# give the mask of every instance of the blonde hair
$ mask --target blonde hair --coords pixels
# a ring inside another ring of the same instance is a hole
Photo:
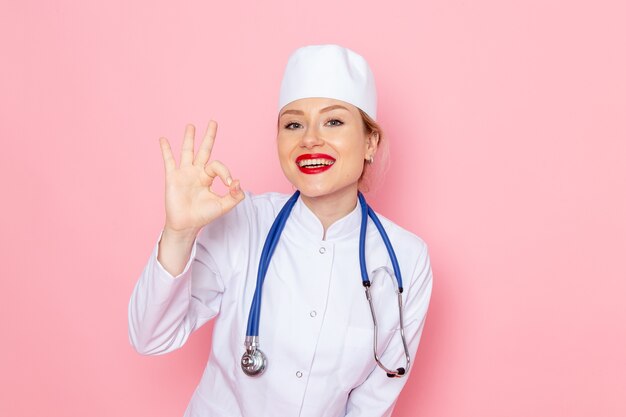
[[[365,133],[369,135],[375,134],[378,139],[378,148],[376,157],[378,161],[378,166],[385,167],[386,159],[386,153],[387,145],[383,131],[380,125],[362,110],[358,108],[360,114],[363,121]],[[366,162],[362,173],[359,179],[359,189],[363,192],[368,192],[374,179],[379,180],[378,176],[383,174],[381,169],[374,170],[373,166]],[[373,174],[375,170],[378,174],[375,178]]]

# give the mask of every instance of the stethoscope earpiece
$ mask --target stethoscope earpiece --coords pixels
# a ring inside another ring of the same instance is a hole
[[[393,373],[387,373],[387,376],[390,378],[399,378],[405,375],[405,369],[402,367],[398,368],[397,367],[397,371]]]

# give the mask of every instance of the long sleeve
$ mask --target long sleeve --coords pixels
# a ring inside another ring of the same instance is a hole
[[[200,327],[220,312],[222,298],[227,285],[235,270],[241,269],[241,262],[249,257],[250,243],[249,237],[252,212],[249,194],[245,200],[232,210],[207,225],[200,231],[193,244],[190,256],[182,273],[175,277],[168,273],[158,261],[159,244],[163,231],[159,236],[146,265],[142,272],[131,296],[128,310],[129,320],[129,336],[132,346],[140,353],[148,355],[163,354],[182,347],[192,332]]]
[[[129,305],[129,337],[132,345],[140,353],[149,355],[166,353],[183,346],[190,334],[217,314],[219,310],[221,295],[224,289],[223,285],[214,262],[206,248],[200,242],[198,238],[194,241],[189,259],[182,273],[175,278],[166,271],[157,259],[162,232],[133,291]]]
[[[404,378],[389,378],[384,371],[377,366],[363,383],[351,391],[346,408],[346,417],[368,416],[369,417],[390,416],[392,412],[400,392],[404,386],[412,370]],[[405,324],[405,335],[412,363],[413,363],[425,322],[428,307],[432,290],[432,274],[426,244],[418,258],[409,290],[405,302],[404,316]],[[405,360],[404,351],[399,330],[397,330],[387,348],[381,356],[381,361],[385,366],[395,368],[403,365]]]

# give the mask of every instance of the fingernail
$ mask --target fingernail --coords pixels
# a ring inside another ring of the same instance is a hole
[[[228,186],[230,186],[232,183],[232,178],[230,177],[228,177],[226,181]]]

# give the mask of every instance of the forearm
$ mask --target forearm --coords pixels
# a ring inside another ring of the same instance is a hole
[[[170,273],[174,278],[180,275],[189,259],[194,241],[198,233],[198,230],[194,230],[181,232],[173,231],[167,228],[164,228],[158,247],[158,260],[165,270]]]
[[[382,369],[376,366],[366,380],[359,386],[353,389],[349,397],[346,411],[346,417],[386,417],[390,416],[400,393],[407,381],[409,375],[399,378],[389,378]],[[405,365],[404,351],[399,330],[394,335],[390,344],[380,358],[383,364],[392,369]],[[421,333],[419,323],[415,322],[405,327],[405,332],[411,360],[414,360]]]
[[[129,335],[131,343],[140,354],[158,354],[173,350],[183,345],[193,329],[193,323],[189,322],[188,314],[191,300],[191,258],[195,251],[193,243],[190,252],[176,280],[157,260],[157,253],[160,249],[160,244],[156,245],[133,291],[129,305]]]
[[[365,382],[351,392],[348,402],[346,417],[356,417],[367,416],[386,417],[391,415],[397,399],[409,376],[414,371],[412,366],[408,374],[401,378],[388,378],[384,372],[377,368],[372,372]],[[424,255],[416,266],[413,276],[417,277],[408,291],[408,297],[405,304],[405,316],[408,320],[404,327],[404,331],[410,357],[413,364],[415,363],[415,357],[424,327],[428,307],[432,290],[432,273],[426,250]],[[381,357],[381,362],[394,369],[399,365],[404,367],[404,349],[398,329],[391,342]]]

